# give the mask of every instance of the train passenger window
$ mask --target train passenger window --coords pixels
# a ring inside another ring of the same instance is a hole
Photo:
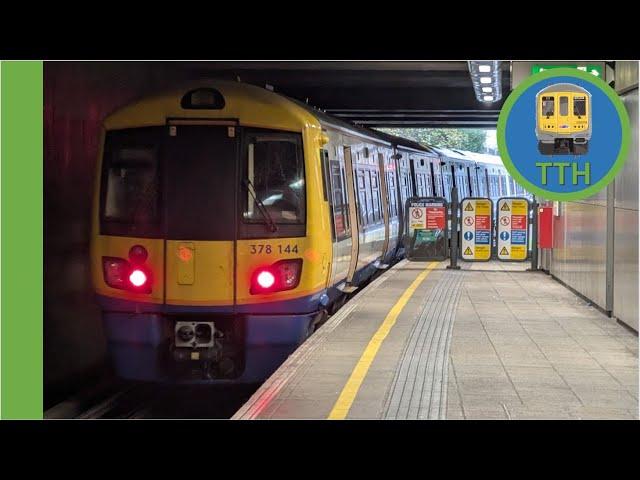
[[[388,195],[389,199],[389,205],[390,215],[394,218],[397,214],[397,195],[393,172],[387,172]]]
[[[568,97],[566,96],[561,96],[559,99],[559,112],[561,116],[567,116],[568,114],[569,109],[568,104]]]
[[[585,116],[586,114],[586,97],[574,97],[574,115],[579,116]]]
[[[554,97],[550,96],[543,96],[541,100],[542,104],[542,114],[548,117],[554,115]]]
[[[305,195],[305,181],[301,139],[300,135],[294,134],[273,133],[249,135],[247,147],[247,168],[244,176],[253,186],[256,197],[260,200],[275,223],[304,223],[306,202]],[[264,222],[265,220],[260,212],[261,207],[250,192],[246,192],[243,218],[246,223]]]

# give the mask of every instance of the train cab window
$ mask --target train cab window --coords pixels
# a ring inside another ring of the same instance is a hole
[[[301,136],[297,134],[273,133],[265,134],[248,134],[245,178],[249,183],[252,191],[245,190],[243,219],[245,223],[263,223],[267,220],[261,212],[264,208],[275,224],[301,224],[305,222],[306,192]]]
[[[108,222],[115,222],[121,224],[128,224],[131,228],[131,235],[137,230],[143,230],[137,233],[145,234],[144,230],[152,230],[152,226],[159,221],[159,205],[157,155],[156,149],[151,146],[143,146],[111,145],[108,138],[105,157],[104,194],[103,221]]]
[[[550,96],[543,96],[541,100],[542,104],[542,114],[545,116],[549,117],[554,115],[554,110],[555,102],[554,97]]]
[[[569,100],[567,96],[561,96],[559,99],[559,114],[562,116],[567,116],[569,111],[569,105],[568,107]]]
[[[586,114],[586,98],[584,97],[574,97],[573,101],[574,103],[574,109],[573,114],[576,116],[585,116]]]

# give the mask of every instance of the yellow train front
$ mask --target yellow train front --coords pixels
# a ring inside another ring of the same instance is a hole
[[[544,155],[582,155],[587,153],[592,132],[591,113],[591,95],[586,89],[573,84],[563,83],[551,85],[538,92],[536,99],[536,134],[539,152]]]
[[[91,248],[93,285],[101,308],[111,354],[117,373],[124,378],[155,381],[253,382],[263,380],[313,331],[314,325],[325,313],[332,247],[328,210],[320,172],[320,148],[327,140],[316,117],[307,109],[271,92],[239,83],[214,82],[213,86],[185,89],[139,101],[118,111],[105,119],[95,189]]]

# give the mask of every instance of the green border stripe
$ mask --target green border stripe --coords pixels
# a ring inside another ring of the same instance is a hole
[[[1,104],[1,185],[1,315],[0,414],[2,419],[41,419],[43,415],[43,321],[43,225],[43,63],[39,61],[3,61],[0,66]]]

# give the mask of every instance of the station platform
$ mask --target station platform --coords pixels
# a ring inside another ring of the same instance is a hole
[[[447,262],[411,262],[403,260],[363,289],[291,355],[235,414],[232,419],[638,419],[638,336],[604,314],[545,273],[525,271],[530,263],[462,263],[460,270],[446,270]]]

